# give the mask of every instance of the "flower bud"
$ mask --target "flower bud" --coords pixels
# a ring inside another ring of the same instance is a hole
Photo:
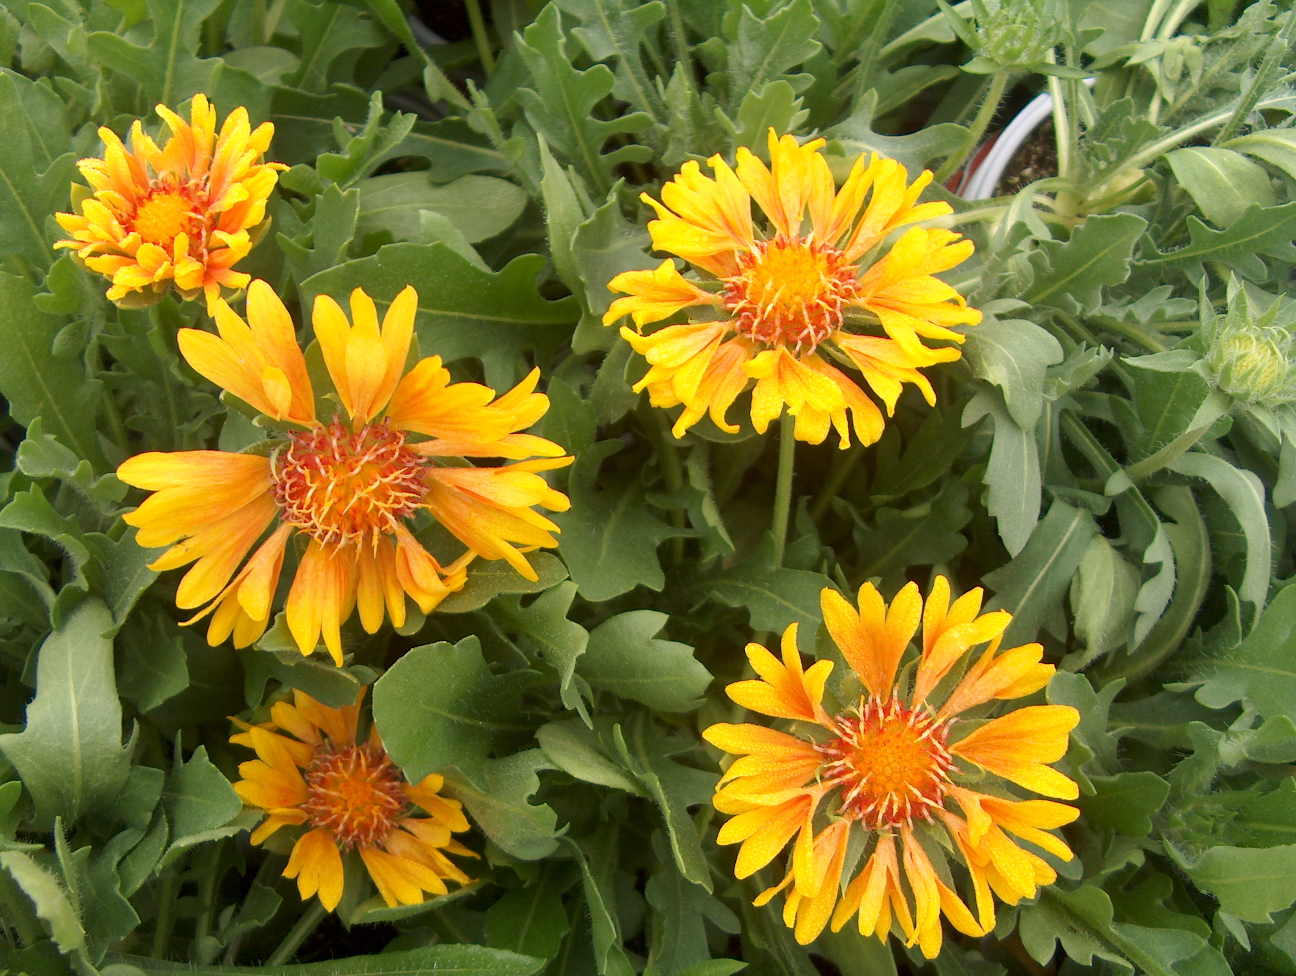
[[[1269,406],[1296,400],[1296,345],[1291,328],[1296,322],[1296,304],[1275,300],[1261,316],[1254,318],[1245,292],[1235,279],[1229,282],[1226,315],[1218,317],[1207,301],[1203,301],[1202,335],[1206,345],[1205,362],[1219,390],[1239,400]]]
[[[1046,61],[1048,53],[1058,42],[1058,19],[1045,14],[1037,0],[978,0],[974,5],[977,35],[980,42],[978,54],[1009,70],[1026,70]]]

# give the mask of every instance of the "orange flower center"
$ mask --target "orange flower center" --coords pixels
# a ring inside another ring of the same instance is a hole
[[[154,187],[137,207],[131,226],[146,241],[169,249],[178,233],[189,234],[191,244],[197,243],[195,231],[201,230],[199,214],[195,213],[196,205],[188,192],[168,187]]]
[[[375,547],[383,534],[393,532],[398,521],[414,514],[426,493],[425,459],[406,445],[404,433],[390,429],[386,420],[354,432],[337,418],[327,426],[289,434],[289,444],[271,457],[271,476],[274,499],[281,509],[280,518],[324,544],[337,545],[366,541]]]
[[[309,797],[302,807],[311,826],[328,828],[341,850],[348,850],[355,846],[369,846],[386,837],[410,807],[403,790],[404,780],[383,749],[365,744],[318,755],[304,772]]]
[[[855,716],[838,718],[841,736],[819,747],[828,761],[825,782],[842,787],[841,817],[861,820],[870,830],[912,825],[913,819],[930,820],[932,810],[940,806],[950,781],[948,773],[954,764],[946,745],[947,727],[924,710],[910,710],[894,699],[887,702],[871,701]]]
[[[857,269],[840,250],[816,240],[779,235],[768,241],[757,242],[739,258],[739,273],[725,280],[724,304],[732,315],[737,333],[772,347],[793,346],[798,354],[811,351],[842,324],[843,303],[858,293]]]

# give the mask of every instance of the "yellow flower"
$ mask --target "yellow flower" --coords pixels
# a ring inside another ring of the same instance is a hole
[[[759,644],[748,644],[747,655],[759,678],[730,684],[728,694],[739,706],[795,723],[789,733],[753,724],[714,724],[703,733],[707,741],[738,757],[722,776],[713,804],[731,816],[719,833],[720,844],[741,843],[734,873],[742,879],[767,865],[796,837],[784,880],[755,900],[761,906],[787,888],[783,918],[801,944],[812,942],[830,921],[836,932],[854,915],[861,933],[886,940],[895,918],[909,946],[917,944],[927,958],[935,958],[942,942],[940,914],[962,933],[979,938],[996,924],[992,893],[1013,906],[1057,878],[1045,860],[1015,843],[1009,833],[1066,861],[1073,855],[1064,842],[1049,831],[1075,820],[1076,808],[1047,800],[1017,798],[1013,786],[1058,799],[1076,799],[1076,783],[1046,764],[1062,759],[1079,715],[1071,706],[1029,705],[983,723],[959,719],[970,708],[1032,694],[1046,685],[1056,669],[1041,662],[1042,647],[1034,643],[999,652],[1000,639],[1012,616],[1003,610],[979,615],[983,593],[978,587],[950,604],[950,584],[938,576],[925,605],[913,582],[903,588],[889,608],[871,583],[860,588],[857,608],[831,588],[821,592],[825,626],[862,686],[859,702],[833,715],[821,704],[832,661],[820,661],[803,670],[793,624],[783,635],[781,662]],[[976,909],[975,915],[952,884],[946,859],[962,865]],[[989,645],[955,682],[956,670],[972,646]],[[921,621],[922,633],[915,661],[899,669]],[[843,876],[855,873],[840,895]]]
[[[478,856],[451,838],[452,832],[464,832],[469,826],[458,801],[438,795],[444,778],[434,773],[411,785],[385,752],[375,727],[362,745],[356,742],[360,697],[355,705],[332,709],[295,690],[293,704],[281,700],[271,708],[271,721],[255,726],[237,722],[244,729],[229,740],[255,750],[258,758],[239,764],[241,780],[233,786],[246,805],[264,810],[268,815],[250,837],[258,845],[284,825],[308,827],[296,841],[282,876],[296,879],[302,899],[317,895],[325,909],[334,910],[342,897],[344,884],[343,853],[356,850],[387,906],[422,903],[425,894],[446,895],[448,880],[466,884],[468,876],[445,855]],[[421,808],[425,815],[415,815],[414,808]]]
[[[250,251],[265,216],[266,202],[284,165],[260,162],[273,137],[274,127],[268,122],[251,131],[246,108],[235,108],[216,134],[216,110],[201,93],[193,97],[188,125],[163,104],[155,107],[173,135],[160,149],[136,120],[131,127],[131,152],[108,127],[98,129],[105,147],[104,158],[81,159],[79,167],[93,193],[80,202],[77,213],[57,213],[57,221],[72,238],[55,243],[55,248],[74,248],[87,267],[113,280],[106,297],[125,306],[145,306],[157,300],[172,282],[185,300],[205,294],[209,308],[224,288],[245,288],[250,277],[231,268]]]
[[[908,187],[904,168],[894,160],[860,156],[839,192],[822,153],[822,138],[800,147],[791,135],[779,139],[769,130],[770,168],[745,148],[738,149],[736,173],[719,155],[707,160],[716,178],[707,178],[693,160],[662,187],[662,202],[642,196],[660,215],[648,225],[654,248],[683,258],[704,276],[697,282],[683,277],[669,258],[654,270],[625,272],[612,279],[608,289],[628,295],[614,300],[603,320],[607,325],[629,314],[638,329],[688,308],[703,308],[709,320],[665,327],[646,336],[623,327],[621,333],[652,367],[634,389],[648,389],[654,407],[685,406],[673,428],[678,438],[708,412],[718,428],[736,432],[725,416],[735,399],[755,380],[750,418],[760,433],[788,407],[799,440],[820,444],[835,427],[842,449],[850,445],[849,413],[857,438],[866,445],[878,440],[885,423],[877,406],[835,363],[857,369],[891,415],[904,382],[916,384],[931,405],[936,394],[918,369],[960,358],[957,347],[927,347],[918,337],[961,343],[965,338],[950,326],[979,323],[981,315],[934,274],[954,267],[972,253],[972,243],[945,229],[910,228],[878,260],[860,264],[896,228],[952,212],[945,202],[915,203],[932,176],[926,170]],[[886,337],[856,334],[844,329],[846,313],[879,327]],[[751,219],[753,198],[768,219],[770,230],[760,233]]]
[[[550,488],[539,472],[571,463],[557,444],[519,431],[533,425],[548,410],[548,397],[534,392],[538,369],[502,397],[478,383],[453,383],[439,356],[425,357],[403,376],[417,309],[417,293],[409,286],[394,299],[380,327],[375,304],[361,288],[351,293],[351,320],[331,297],[318,296],[313,309],[314,330],[343,415],[317,420],[315,395],[288,311],[267,283],[256,279],[247,290],[247,323],[219,298],[214,307],[218,335],[187,328],[178,333],[180,350],[193,368],[260,412],[294,426],[267,456],[210,451],[142,454],[124,461],[116,474],[128,484],[156,492],[127,517],[143,547],[172,546],[151,567],[167,571],[197,561],[180,582],[176,604],[182,608],[206,607],[190,623],[212,613],[207,639],[214,646],[233,634],[236,647],[248,646],[265,631],[289,536],[300,534],[306,543],[286,603],[287,624],[302,654],[311,654],[321,637],[337,664],[344,661],[339,628],[357,606],[364,630],[375,633],[387,614],[397,628],[405,622],[407,594],[425,614],[465,581],[465,567],[472,558],[504,559],[529,580],[538,577],[518,548],[554,547],[558,527],[531,507],[565,511],[567,496]],[[422,546],[405,523],[426,510],[469,550],[444,568]],[[530,458],[507,466],[474,467],[459,459],[471,457]],[[244,557],[274,527],[244,565]]]

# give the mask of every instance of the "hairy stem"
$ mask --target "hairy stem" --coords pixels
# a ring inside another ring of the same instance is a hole
[[[795,455],[795,419],[785,413],[780,420],[779,454],[773,516],[771,529],[774,541],[774,561],[776,565],[782,565],[785,550],[791,506]]]
[[[297,921],[265,963],[266,967],[282,966],[291,960],[300,946],[313,932],[328,913],[321,903],[316,898],[310,904],[307,910]]]
[[[479,0],[465,0],[473,37],[483,68],[488,78],[493,74],[495,64],[490,43],[479,2]]]
[[[976,149],[998,109],[1010,76],[1010,71],[1000,68],[991,78],[989,90],[974,120],[963,145],[945,161],[935,175],[934,182],[940,184],[950,177]]]

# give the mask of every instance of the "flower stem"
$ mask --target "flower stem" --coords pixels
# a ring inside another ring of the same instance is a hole
[[[666,0],[667,20],[668,30],[677,63],[682,69],[681,74],[686,88],[691,92],[696,90],[691,53],[678,0]]]
[[[479,0],[466,0],[466,6],[476,47],[485,72],[488,78],[494,73],[494,60],[489,39],[480,7]]]
[[[980,143],[986,130],[993,119],[998,109],[1010,77],[1010,71],[1001,67],[992,76],[988,93],[976,116],[961,148],[945,161],[935,175],[934,182],[943,183],[954,173],[975,150]]]
[[[171,875],[163,881],[159,903],[151,954],[153,959],[164,959],[170,940],[174,919],[173,910],[181,883],[180,864],[176,864]]]
[[[328,913],[321,903],[316,898],[294,925],[265,963],[266,968],[284,965],[291,960],[302,943],[307,939]]]
[[[790,415],[784,414],[780,421],[779,455],[772,525],[771,529],[774,541],[774,564],[781,566],[783,562],[791,508],[795,451],[795,421]]]
[[[811,517],[817,520],[825,514],[833,498],[846,482],[863,456],[862,446],[856,441],[847,452],[836,454],[829,476],[811,506],[810,511]]]
[[[684,486],[683,472],[678,452],[672,441],[673,437],[666,414],[660,409],[650,408],[657,437],[656,451],[661,465],[663,481],[668,492],[674,495]],[[672,541],[671,550],[674,561],[678,563],[682,560],[684,553],[684,537],[676,536]],[[682,529],[685,525],[684,512],[673,507],[668,513],[672,525]]]

